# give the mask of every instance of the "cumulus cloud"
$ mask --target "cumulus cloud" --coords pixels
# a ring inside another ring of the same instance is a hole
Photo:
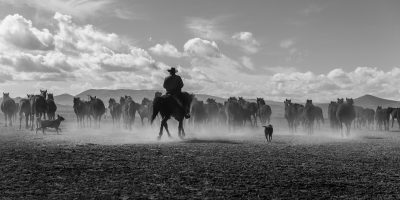
[[[48,29],[44,29],[40,30],[32,26],[32,22],[17,14],[9,15],[4,18],[0,23],[0,41],[5,44],[13,45],[19,48],[31,50],[49,50],[54,48],[54,43],[53,36]]]
[[[272,76],[273,94],[280,96],[290,95],[297,96],[299,99],[312,98],[322,101],[328,101],[337,97],[358,97],[367,94],[371,94],[389,98],[400,97],[399,92],[396,85],[400,84],[400,68],[393,68],[392,70],[385,72],[377,68],[365,67],[358,67],[353,71],[347,72],[340,68],[337,68],[332,70],[326,74],[316,74],[312,72],[298,72],[278,73]]]
[[[167,42],[163,44],[157,44],[154,46],[149,48],[150,51],[154,54],[161,56],[167,56],[171,57],[178,58],[182,57],[184,55],[180,52],[179,52],[177,48],[173,45],[168,42]]]
[[[195,38],[188,40],[184,45],[184,51],[189,55],[203,57],[220,57],[221,55],[220,51],[216,43],[213,41],[204,40],[199,38]]]
[[[50,31],[46,29],[40,30],[34,27],[31,21],[19,15],[10,15],[5,17],[0,25],[10,27],[12,29],[1,29],[0,39],[6,41],[11,44],[4,47],[8,50],[0,52],[0,66],[5,69],[11,70],[12,78],[16,80],[29,81],[33,80],[40,81],[59,81],[84,80],[108,87],[113,84],[103,84],[102,81],[107,80],[114,80],[115,83],[122,79],[115,79],[116,74],[126,72],[135,73],[135,77],[129,82],[145,79],[152,73],[159,70],[157,63],[145,49],[134,46],[114,33],[107,33],[97,29],[91,25],[87,25],[81,26],[74,23],[71,16],[57,13],[54,16],[53,24],[56,30]],[[114,77],[110,76],[106,77],[101,74],[105,72],[114,73]]]
[[[260,43],[256,40],[251,32],[237,32],[239,33],[235,33],[232,37],[233,41],[234,44],[238,45],[244,49],[242,50],[244,50],[249,53],[257,53],[259,50]]]

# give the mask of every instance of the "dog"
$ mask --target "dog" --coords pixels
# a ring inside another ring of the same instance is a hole
[[[265,136],[268,142],[271,142],[272,140],[273,131],[273,127],[270,123],[268,126],[262,126],[266,129],[264,129]]]
[[[38,122],[40,126],[36,130],[36,134],[39,129],[42,129],[42,133],[45,134],[45,128],[55,128],[58,135],[60,130],[61,132],[61,129],[59,127],[61,123],[61,122],[65,120],[62,116],[58,115],[56,120],[43,120],[37,119],[39,120]]]

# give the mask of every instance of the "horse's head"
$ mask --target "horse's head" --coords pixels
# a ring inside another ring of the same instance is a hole
[[[93,97],[90,95],[88,95],[90,101],[92,101],[96,99],[96,95],[95,97]]]
[[[292,105],[291,104],[291,100],[289,99],[285,99],[284,103],[285,105],[286,106]]]
[[[229,97],[228,100],[228,102],[236,102],[237,100],[237,98],[235,97]]]
[[[125,97],[120,97],[120,103],[122,106],[125,102]]]
[[[162,95],[162,93],[158,91],[156,92],[155,93],[155,97],[161,97]]]
[[[57,119],[61,121],[64,121],[65,119],[65,118],[59,115],[57,115]]]
[[[353,105],[354,103],[353,99],[351,98],[346,98],[346,103],[350,105]]]
[[[262,98],[257,98],[257,103],[261,105],[265,105],[266,104],[264,99]]]
[[[312,104],[312,100],[307,99],[306,101],[306,105],[307,104],[311,105]]]
[[[80,97],[74,97],[73,99],[73,103],[76,104],[80,102]]]
[[[110,106],[111,105],[116,103],[116,100],[114,98],[110,98],[109,101]]]
[[[41,96],[43,96],[45,99],[47,96],[47,90],[40,90]]]
[[[54,100],[54,97],[52,93],[48,93],[47,96],[48,99],[53,100]]]
[[[9,93],[4,93],[3,91],[3,98],[9,98]]]
[[[142,103],[141,101],[141,105],[148,105],[152,102],[147,98],[143,98]]]
[[[239,97],[239,99],[238,100],[240,104],[245,104],[246,102],[246,101],[243,97]]]
[[[344,103],[344,99],[342,98],[338,98],[337,101],[337,103],[342,104],[340,103]]]
[[[209,98],[205,101],[209,104],[212,104],[216,103],[215,99]]]

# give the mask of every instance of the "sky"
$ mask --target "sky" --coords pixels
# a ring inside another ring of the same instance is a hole
[[[319,102],[325,102],[341,97],[357,97],[367,94],[400,100],[400,11],[400,1],[396,0],[329,0],[190,0],[0,0],[0,90],[14,96],[24,96],[45,89],[55,94],[68,93],[74,95],[88,89],[162,89],[162,83],[170,67],[177,67],[185,85],[183,91],[214,95],[222,97],[241,96],[248,98],[262,97],[266,99],[279,101],[288,98],[298,101],[309,99]]]

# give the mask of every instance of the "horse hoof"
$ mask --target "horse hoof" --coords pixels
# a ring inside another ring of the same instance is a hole
[[[161,136],[158,136],[157,139],[160,140],[161,138]]]

